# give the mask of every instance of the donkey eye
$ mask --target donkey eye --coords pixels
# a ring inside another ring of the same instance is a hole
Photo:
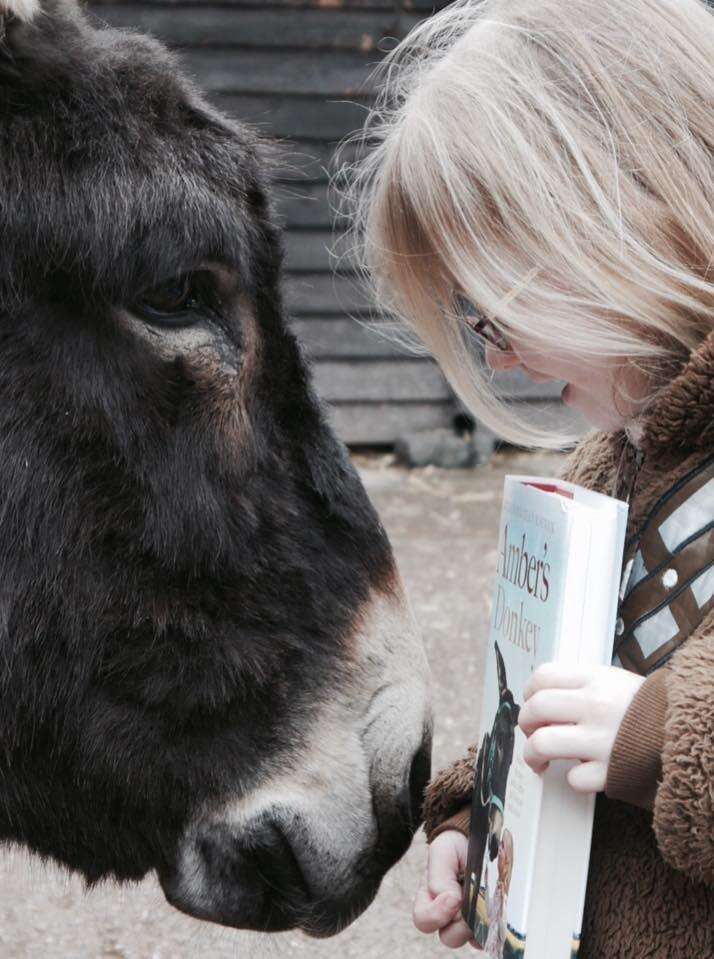
[[[133,309],[136,314],[151,323],[166,326],[179,326],[190,325],[203,319],[216,317],[218,304],[216,294],[207,272],[194,272],[174,277],[143,293],[135,303]]]

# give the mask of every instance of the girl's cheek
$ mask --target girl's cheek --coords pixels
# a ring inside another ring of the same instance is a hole
[[[495,347],[487,346],[485,356],[487,366],[494,372],[501,372],[512,369],[522,364],[516,353],[510,352],[504,352],[497,349]]]
[[[527,376],[535,383],[548,382],[557,379],[553,375],[532,369],[524,365],[523,369]]]

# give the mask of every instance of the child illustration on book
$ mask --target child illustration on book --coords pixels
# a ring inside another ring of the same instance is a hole
[[[487,864],[485,884],[487,913],[489,927],[484,949],[489,959],[502,959],[507,934],[506,915],[506,901],[509,889],[513,868],[514,853],[512,836],[510,830],[504,829],[498,848],[497,862],[498,874],[495,891],[491,895],[489,880],[489,869]]]
[[[471,816],[471,843],[466,873],[477,876],[476,894],[472,897],[470,921],[473,925],[478,895],[478,880],[482,876],[484,854],[488,848],[490,861],[495,860],[499,852],[503,827],[504,807],[508,777],[513,757],[515,734],[520,708],[515,702],[511,691],[508,686],[505,664],[497,642],[495,645],[499,698],[499,702],[490,733],[485,734],[480,748],[476,767]]]

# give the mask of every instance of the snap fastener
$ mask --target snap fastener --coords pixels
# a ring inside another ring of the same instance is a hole
[[[666,570],[662,576],[662,584],[668,589],[670,589],[677,585],[678,581],[678,574],[676,569],[671,568]]]

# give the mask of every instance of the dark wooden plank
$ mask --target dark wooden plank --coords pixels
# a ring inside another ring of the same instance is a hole
[[[453,0],[403,0],[403,9],[417,12],[424,16],[428,16],[443,9],[450,4]]]
[[[317,228],[329,229],[336,220],[336,215],[332,209],[329,188],[326,184],[289,185],[279,184],[273,189],[280,220],[289,228]]]
[[[349,226],[350,218],[347,208],[341,209],[334,207],[341,202],[333,189],[323,183],[301,185],[299,182],[294,184],[275,184],[273,189],[280,221],[287,228],[293,230],[306,228],[328,230],[340,228],[345,229]]]
[[[316,55],[313,51],[295,50],[288,54],[279,51],[222,49],[217,50],[183,49],[179,55],[185,70],[197,79],[202,86],[212,93],[254,93],[318,95],[337,98],[369,95],[373,86],[370,75],[376,63],[375,57],[348,51],[341,52],[323,51]]]
[[[221,6],[185,6],[179,15],[171,8],[140,3],[115,3],[102,6],[93,12],[95,20],[113,27],[137,29],[151,34],[172,45],[195,47],[294,48],[355,50],[364,53],[373,53],[384,47],[385,40],[400,36],[417,22],[417,18],[399,14],[393,10],[373,11],[323,9],[303,10],[239,10]]]
[[[338,141],[326,142],[318,142],[283,140],[268,141],[275,161],[275,176],[278,180],[288,183],[325,183],[339,164],[354,160],[355,146],[340,147]]]
[[[334,100],[321,96],[317,97],[282,95],[221,94],[216,92],[210,96],[213,103],[222,111],[256,126],[266,135],[276,137],[312,139],[323,141],[338,141],[364,124],[367,113],[366,103],[355,100]]]
[[[315,362],[314,369],[318,391],[328,400],[340,402],[357,401],[393,401],[398,402],[413,401],[444,401],[453,395],[451,390],[437,365],[426,358],[400,359],[401,360],[349,361],[326,360]],[[522,400],[550,400],[558,397],[563,387],[553,383],[537,384],[531,382],[523,374],[513,373],[499,379],[499,392],[502,396]]]
[[[295,141],[284,139],[271,138],[264,130],[257,128],[263,139],[263,147],[268,155],[271,177],[274,183],[287,184],[289,188],[320,184],[325,185],[336,172],[338,162],[337,155],[338,147],[340,165],[354,158],[355,148],[349,144],[344,149],[338,141],[326,142]]]
[[[444,403],[418,403],[396,404],[385,403],[367,404],[333,404],[328,407],[328,413],[334,429],[343,441],[353,446],[366,445],[393,445],[397,438],[407,433],[426,430],[451,427],[455,411],[453,403],[448,401]]]
[[[451,399],[452,393],[441,372],[434,362],[426,359],[406,359],[357,362],[353,360],[316,362],[313,367],[315,385],[319,395],[331,402],[444,402]]]
[[[338,435],[351,446],[378,445],[391,446],[401,436],[407,433],[440,428],[451,428],[457,409],[454,402],[439,403],[378,403],[330,404],[328,410],[331,421]],[[538,404],[541,418],[548,423],[548,428],[563,432],[574,431],[583,436],[589,431],[587,425],[573,417],[572,410],[551,399]]]
[[[146,0],[152,5],[160,7],[172,7],[183,8],[187,6],[205,7],[218,5],[243,9],[252,9],[262,11],[274,9],[307,9],[354,10],[394,11],[395,7],[407,10],[414,10],[414,4],[423,0],[404,0],[403,4],[390,0]],[[91,0],[90,6],[97,7],[116,4],[116,0]]]
[[[354,259],[348,255],[347,246],[343,238],[329,230],[325,231],[320,230],[308,231],[295,230],[287,233],[285,239],[286,260],[285,265],[289,272],[294,273],[327,271],[337,273],[351,273],[354,268]]]
[[[371,310],[369,296],[358,278],[350,276],[336,276],[328,274],[306,274],[286,277],[284,288],[286,308],[295,317],[343,314],[352,316],[368,314]]]
[[[353,318],[336,317],[334,318],[301,318],[291,320],[290,327],[304,346],[308,356],[316,360],[333,359],[353,359],[410,357],[414,354],[387,334],[387,327],[383,324],[381,334],[379,321],[369,322],[361,322]]]

